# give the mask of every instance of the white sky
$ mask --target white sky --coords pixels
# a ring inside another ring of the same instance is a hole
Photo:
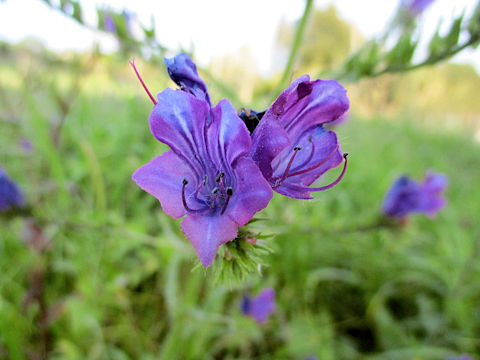
[[[196,60],[205,65],[214,57],[227,53],[233,53],[246,45],[250,48],[260,71],[265,75],[271,69],[275,37],[279,22],[282,18],[291,21],[298,19],[303,11],[304,1],[300,0],[178,0],[174,1],[164,0],[113,0],[109,1],[89,0],[82,0],[83,9],[87,10],[85,16],[93,24],[95,20],[95,7],[100,4],[120,9],[126,8],[134,12],[143,23],[149,24],[151,16],[155,17],[157,28],[157,36],[161,43],[175,51],[182,47],[188,49],[195,49]],[[89,49],[96,41],[105,49],[112,49],[115,43],[113,37],[86,29],[61,14],[50,9],[39,0],[9,0],[0,3],[0,40],[17,41],[29,36],[34,36],[40,39],[50,48],[55,50],[74,49]],[[316,6],[323,7],[333,3],[337,8],[343,18],[352,23],[367,37],[379,33],[393,14],[398,4],[397,0],[316,0]],[[477,0],[437,0],[422,17],[423,30],[430,35],[435,30],[438,19],[444,18],[447,25],[453,14],[458,14],[465,8],[471,11]],[[480,59],[479,52],[470,51],[454,58],[456,61],[471,62],[480,70]]]

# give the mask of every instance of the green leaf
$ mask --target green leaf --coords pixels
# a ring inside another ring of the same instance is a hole
[[[462,22],[463,22],[464,14],[463,12],[460,16],[455,19],[451,27],[449,32],[445,38],[445,46],[448,50],[449,49],[453,48],[458,43],[460,35]]]

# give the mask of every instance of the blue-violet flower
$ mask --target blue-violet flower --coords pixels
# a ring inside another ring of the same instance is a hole
[[[24,206],[24,197],[18,186],[10,179],[0,166],[0,212],[1,212]]]
[[[435,0],[403,0],[402,3],[402,7],[403,7],[411,14],[415,16],[420,14],[424,12]]]
[[[250,135],[245,125],[237,115],[231,103],[225,99],[220,101],[215,107],[211,107],[207,91],[201,96],[192,96],[191,83],[186,83],[186,78],[194,81],[198,76],[192,62],[185,59],[186,55],[182,54],[171,60],[165,60],[170,71],[170,64],[180,64],[178,71],[183,74],[188,74],[183,78],[177,78],[182,87],[180,90],[166,89],[157,95],[158,102],[151,95],[140,77],[139,78],[155,105],[149,119],[151,132],[157,140],[169,146],[170,150],[135,171],[132,178],[141,188],[156,197],[160,201],[163,211],[173,218],[185,217],[181,225],[183,231],[194,247],[203,266],[208,267],[212,262],[220,245],[232,240],[237,236],[238,227],[246,224],[255,213],[266,207],[273,195],[272,190],[253,160],[248,157],[251,146]],[[201,89],[197,83],[192,88]]]
[[[265,288],[255,297],[253,298],[248,295],[244,295],[241,301],[240,308],[243,314],[249,316],[253,317],[258,323],[264,323],[267,319],[275,310],[275,291],[271,288]]]
[[[318,80],[310,81],[309,76],[305,75],[296,80],[284,91],[280,95],[266,111],[252,135],[252,147],[250,151],[250,156],[258,165],[264,176],[276,192],[293,198],[304,199],[312,199],[311,192],[326,190],[337,184],[345,173],[347,161],[346,154],[342,153],[337,136],[334,131],[325,129],[323,125],[337,120],[344,117],[349,107],[349,101],[346,95],[346,90],[335,80]],[[320,187],[308,187],[327,171],[340,165],[345,158],[344,167],[339,177],[331,184]]]
[[[443,174],[427,173],[423,181],[420,183],[406,176],[402,176],[397,179],[388,191],[385,196],[382,209],[384,214],[389,217],[401,220],[405,218],[412,213],[423,213],[430,217],[434,217],[438,211],[446,205],[446,200],[443,195],[448,183],[447,177]]]

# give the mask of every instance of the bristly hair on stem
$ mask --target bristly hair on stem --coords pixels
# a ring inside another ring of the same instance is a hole
[[[147,94],[155,106],[157,103],[157,102],[147,87],[141,76],[138,71],[135,65],[135,58],[133,58],[129,63],[132,67],[137,77]]]

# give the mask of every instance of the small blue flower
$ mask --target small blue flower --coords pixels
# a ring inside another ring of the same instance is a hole
[[[0,212],[2,212],[21,207],[24,205],[24,198],[22,193],[19,188],[6,174],[0,166]]]
[[[107,13],[104,18],[104,27],[107,31],[111,33],[115,33],[117,32],[117,28],[115,23],[111,15]]]
[[[244,295],[241,302],[240,307],[241,312],[245,315],[252,317],[259,323],[264,323],[267,319],[275,310],[275,291],[271,288],[265,288],[255,297],[253,298],[248,295]]]
[[[410,213],[423,213],[430,217],[434,217],[438,211],[446,205],[446,200],[443,195],[448,181],[446,176],[442,174],[427,173],[423,181],[420,183],[406,176],[399,177],[393,184],[385,196],[383,204],[383,213],[389,217],[401,220],[406,218]]]

